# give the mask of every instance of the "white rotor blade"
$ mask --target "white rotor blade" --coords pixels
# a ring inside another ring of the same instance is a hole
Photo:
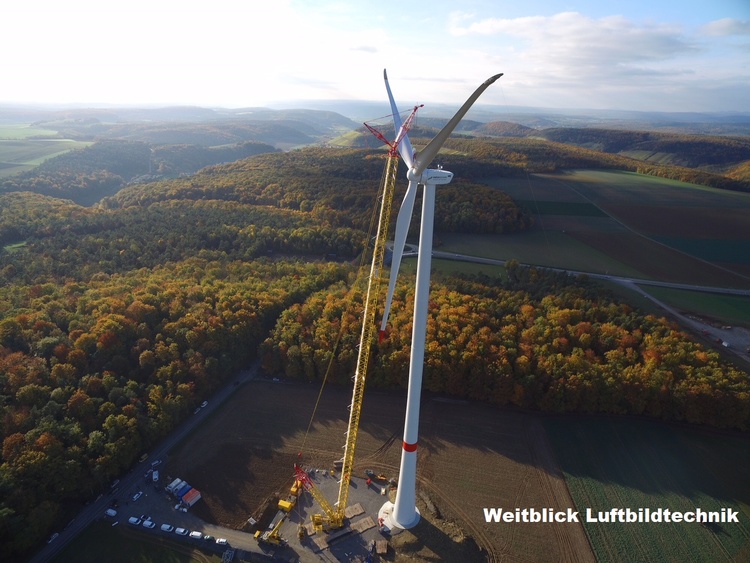
[[[440,132],[431,140],[425,148],[414,156],[414,167],[415,175],[418,176],[427,168],[437,154],[439,150],[458,124],[474,103],[485,90],[499,78],[504,74],[500,73],[491,77],[478,87]]]
[[[385,332],[391,306],[397,278],[408,232],[412,216],[415,199],[418,183],[417,181],[410,181],[407,188],[406,193],[397,217],[392,256],[389,284],[387,296],[381,324],[381,333]]]
[[[401,131],[403,124],[389,85],[386,71],[384,68],[384,80],[393,116],[394,128],[397,138]],[[403,137],[398,147],[399,154],[409,169],[413,167],[413,159],[414,151],[407,134],[403,136]]]
[[[393,248],[388,291],[381,326],[381,336],[386,328],[394,292],[409,226],[413,212],[413,208],[418,185],[416,181],[410,181],[408,186],[397,217]],[[384,68],[384,80],[393,116],[394,126],[397,137],[400,135],[403,125],[400,114],[388,82],[387,73]],[[399,153],[409,169],[413,167],[413,156],[414,152],[407,133],[405,134],[398,146]]]

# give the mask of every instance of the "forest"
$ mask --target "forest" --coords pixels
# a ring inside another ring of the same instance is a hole
[[[197,145],[162,145],[152,146],[141,141],[101,140],[85,148],[73,151],[45,161],[33,170],[5,179],[0,185],[0,192],[21,192],[26,191],[71,200],[82,205],[92,205],[104,197],[113,195],[126,185],[145,178],[151,180],[162,177],[173,177],[196,172],[203,167],[224,162],[231,162],[265,152],[273,152],[278,149],[263,143],[248,142],[218,147],[205,147]]]
[[[29,191],[0,194],[0,427],[3,447],[0,468],[0,558],[17,559],[34,548],[82,502],[96,496],[233,374],[252,360],[283,311],[318,292],[351,283],[355,271],[351,263],[365,248],[367,228],[375,203],[385,156],[378,151],[309,149],[285,153],[266,153],[233,164],[210,167],[188,178],[130,185],[93,208]],[[458,186],[439,198],[446,217],[442,228],[500,232],[524,229],[530,220],[506,195],[483,186],[464,191]]]
[[[716,352],[703,347],[666,319],[643,314],[583,279],[572,279],[566,274],[521,267],[514,261],[508,264],[507,281],[482,277],[433,277],[423,385],[427,391],[474,400],[558,413],[573,412],[647,415],[656,418],[729,428],[747,429],[750,422],[750,382],[746,373],[724,362]],[[306,302],[287,309],[261,347],[263,368],[302,381],[319,381],[327,374],[333,380],[345,385],[355,368],[358,345],[356,327],[361,317],[362,287],[340,285],[334,294],[330,290],[311,295]],[[367,385],[389,388],[406,388],[414,295],[412,278],[398,284],[386,339],[373,344],[375,357]],[[341,340],[334,354],[334,343],[340,335]]]
[[[331,362],[333,380],[346,386],[354,370],[363,286],[355,264],[366,249],[386,153],[379,150],[309,147],[284,153],[269,150],[232,163],[211,165],[187,177],[129,184],[90,207],[43,193],[10,189],[0,197],[0,559],[21,560],[87,500],[95,497],[214,391],[257,357],[267,374],[318,382]],[[509,263],[506,279],[443,277],[433,281],[424,388],[431,392],[542,411],[634,414],[729,428],[748,429],[750,400],[747,375],[697,343],[666,320],[642,314],[587,282]],[[632,159],[547,141],[515,138],[451,139],[441,160],[458,178],[437,196],[436,232],[516,233],[529,228],[533,219],[506,194],[482,184],[483,178],[565,168],[637,166]],[[398,286],[387,338],[375,347],[370,386],[394,389],[406,385],[413,292],[406,278]],[[142,174],[147,145],[121,143],[122,162],[102,143],[68,157],[92,163],[90,168],[51,161],[46,173],[96,174],[103,170],[122,179]],[[77,189],[61,180],[56,196]]]

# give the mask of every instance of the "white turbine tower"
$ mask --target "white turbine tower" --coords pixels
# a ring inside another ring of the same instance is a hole
[[[419,522],[420,516],[416,508],[416,471],[419,413],[426,335],[426,328],[429,298],[435,199],[436,186],[447,184],[453,179],[453,173],[444,170],[427,168],[459,122],[483,92],[503,74],[493,76],[480,85],[444,127],[427,145],[422,151],[415,153],[407,136],[404,136],[398,148],[401,156],[408,168],[407,176],[409,184],[397,218],[388,293],[380,333],[384,333],[412,213],[418,184],[423,186],[423,196],[416,283],[408,389],[402,454],[397,493],[395,503],[386,502],[380,510],[379,519],[388,530],[411,528]],[[402,123],[384,70],[384,79],[393,115],[395,129],[399,133]]]

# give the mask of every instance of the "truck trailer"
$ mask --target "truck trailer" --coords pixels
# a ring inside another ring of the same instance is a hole
[[[181,499],[191,488],[192,490],[192,486],[185,482],[183,482],[183,484],[177,489],[173,492],[174,496]]]
[[[182,502],[189,507],[192,507],[197,501],[201,499],[201,495],[199,491],[195,488],[191,488],[182,498]]]
[[[172,481],[166,488],[167,492],[172,493],[180,487],[184,482],[182,479],[177,478]]]

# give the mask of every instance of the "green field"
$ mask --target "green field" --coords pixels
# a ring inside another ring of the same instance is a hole
[[[504,266],[481,264],[437,258],[433,258],[431,266],[433,271],[446,275],[462,274],[467,275],[485,275],[494,278],[506,278],[506,271]],[[401,275],[416,275],[416,270],[417,262],[416,258],[408,257],[403,259],[400,269]]]
[[[10,252],[16,252],[23,248],[26,244],[26,243],[27,242],[23,241],[22,242],[12,243],[14,244],[9,244],[3,247],[3,251]]]
[[[523,263],[544,266],[575,270],[608,273],[615,275],[642,277],[643,273],[639,270],[615,259],[591,247],[560,231],[548,231],[534,230],[526,233],[502,235],[440,234],[443,244],[438,250],[501,260],[516,259]]]
[[[692,429],[635,419],[547,417],[545,426],[585,529],[598,560],[603,562],[616,561],[750,561],[750,482],[747,478],[747,469],[750,465],[750,439],[747,435],[714,432],[698,429]],[[703,526],[697,523],[619,523],[585,522],[586,509],[590,507],[595,514],[617,508],[645,508],[687,512],[700,508],[705,511],[719,511],[723,506],[739,512],[739,523],[714,523]]]
[[[201,551],[185,542],[176,542],[160,537],[153,533],[144,533],[139,530],[130,528],[126,522],[112,528],[109,522],[97,522],[87,528],[56,557],[51,560],[55,563],[130,563],[136,561],[140,563],[219,563],[223,560],[220,556]]]
[[[0,125],[0,178],[6,177],[29,170],[40,164],[47,159],[64,153],[76,148],[81,148],[87,146],[91,143],[59,138],[59,134],[55,131],[33,127],[28,125]]]
[[[39,138],[43,137],[52,138],[59,138],[59,133],[55,130],[45,129],[26,124],[6,124],[4,125],[0,125],[0,139],[5,140],[14,140],[27,139],[32,137]]]
[[[607,170],[577,170],[555,175],[531,175],[521,178],[495,178],[486,183],[507,193],[535,217],[535,225],[529,232],[516,235],[472,241],[484,256],[499,258],[516,257],[520,262],[586,271],[669,281],[733,287],[746,287],[750,278],[750,222],[747,218],[750,207],[750,194],[716,189],[633,173]],[[447,251],[461,252],[459,239],[468,240],[472,238],[443,236]]]
[[[730,295],[724,295],[649,286],[642,286],[644,290],[658,299],[676,308],[703,316],[718,319],[725,322],[750,325],[750,297]]]

